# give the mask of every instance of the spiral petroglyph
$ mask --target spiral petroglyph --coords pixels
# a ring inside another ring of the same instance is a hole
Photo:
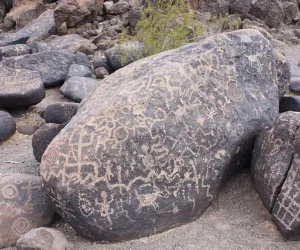
[[[43,156],[40,171],[46,188],[55,204],[57,212],[82,235],[89,239],[108,242],[126,240],[160,232],[196,219],[204,212],[214,199],[227,178],[249,160],[249,152],[255,136],[264,126],[272,124],[277,116],[278,94],[275,65],[272,48],[268,41],[258,32],[253,30],[243,30],[219,35],[138,61],[120,70],[103,80],[95,92],[83,101],[78,112],[71,121],[51,143]],[[246,58],[253,55],[266,67],[258,74],[255,61],[251,66]],[[244,70],[245,66],[250,67],[249,71]],[[55,169],[52,162],[55,157]],[[257,73],[254,79],[253,72]]]

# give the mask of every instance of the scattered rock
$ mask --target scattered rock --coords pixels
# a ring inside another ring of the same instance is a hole
[[[62,23],[66,23],[69,28],[74,27],[79,24],[83,24],[87,22],[91,22],[94,18],[97,13],[98,9],[98,0],[61,0],[58,4],[54,11],[55,21],[57,27],[60,27]]]
[[[96,69],[100,67],[104,67],[110,74],[111,72],[112,74],[113,70],[109,65],[106,58],[105,57],[103,58],[96,58],[94,59],[92,65],[93,63],[93,68]]]
[[[28,46],[24,44],[19,44],[17,45],[11,45],[3,47],[0,47],[0,62],[4,56],[4,58],[7,57],[17,56],[21,55],[30,54],[32,49]]]
[[[135,27],[138,22],[141,18],[142,14],[141,8],[134,8],[130,10],[128,14],[128,19],[129,25],[133,28]]]
[[[69,78],[63,85],[60,89],[60,93],[76,102],[81,102],[84,98],[95,90],[99,85],[99,81],[90,78],[82,77],[78,77],[74,76],[74,77]]]
[[[36,132],[33,136],[32,140],[32,144],[33,152],[35,159],[39,162],[41,162],[42,155],[43,155],[46,149],[50,143],[55,137],[64,127],[67,123],[62,124],[58,124],[48,123],[43,125],[36,131]]]
[[[28,34],[12,33],[3,33],[5,34],[0,34],[0,47],[5,46],[20,44],[25,44],[28,40],[30,36]]]
[[[76,64],[78,64],[83,65],[89,68],[91,68],[91,64],[88,57],[84,53],[80,52],[78,52],[75,54],[75,58]]]
[[[278,85],[278,90],[279,100],[283,97],[287,90],[288,90],[291,77],[291,73],[289,65],[285,56],[282,55],[279,51],[275,49],[274,52],[275,57],[276,61],[276,66]]]
[[[27,69],[32,70],[39,71],[41,75],[42,81],[45,87],[50,87],[61,83],[65,80],[69,70],[70,65],[75,61],[75,56],[68,50],[59,50],[55,51],[52,51],[20,56],[7,58],[1,61],[1,65],[17,69]]]
[[[76,64],[72,64],[69,69],[69,71],[67,75],[66,80],[70,78],[71,77],[75,76],[82,77],[87,77],[91,78],[92,76],[91,69],[83,65]]]
[[[75,103],[58,103],[56,104],[52,104],[47,107],[43,113],[43,117],[46,121],[48,123],[52,123],[61,124],[69,121],[77,112],[79,105]]]
[[[42,80],[38,72],[24,69],[15,69],[1,66],[0,69],[0,89],[1,87],[0,95],[0,108],[8,108],[25,107],[37,104],[45,97],[45,91]]]
[[[16,130],[16,124],[13,118],[8,112],[0,110],[0,143],[4,141],[14,134]]]
[[[33,228],[44,226],[48,226],[51,222],[55,214],[50,199],[45,191],[42,187],[42,183],[40,177],[31,175],[23,174],[11,173],[9,174],[0,175],[0,203],[1,207],[0,212],[0,248],[8,247],[15,245],[16,241],[24,234],[31,230]]]
[[[36,19],[28,24],[24,27],[18,31],[17,30],[16,35],[23,36],[29,36],[29,40],[27,42],[28,44],[32,44],[33,42],[42,40],[48,38],[52,33],[55,26],[54,18],[53,14],[53,10],[47,10]]]
[[[17,131],[21,134],[28,135],[33,135],[39,128],[39,126],[37,125],[20,125],[17,127]]]
[[[104,7],[105,12],[109,15],[119,15],[124,13],[128,11],[130,6],[129,5],[126,1],[121,0],[116,3],[112,4],[105,4]]]
[[[257,190],[264,205],[272,215],[273,220],[285,238],[295,240],[300,240],[300,215],[299,217],[300,201],[297,195],[300,191],[299,184],[300,162],[300,136],[299,132],[300,122],[300,113],[296,112],[286,112],[281,114],[274,125],[269,127],[260,134],[256,141],[252,157],[251,166],[252,176]]]
[[[96,241],[114,242],[141,237],[164,231],[196,219],[203,213],[212,202],[227,179],[241,167],[249,163],[251,152],[256,135],[266,126],[274,123],[278,114],[278,92],[275,63],[272,45],[256,30],[241,30],[210,37],[194,43],[141,60],[119,70],[102,81],[98,88],[83,101],[77,114],[51,143],[44,154],[40,167],[40,172],[46,188],[55,204],[57,212],[81,235],[88,239]]]
[[[67,240],[63,233],[56,229],[50,228],[40,227],[42,228],[35,228],[31,230],[20,238],[17,242],[16,247],[17,250],[69,250],[71,249]]]
[[[98,79],[103,79],[109,75],[108,71],[103,67],[100,67],[95,70],[95,74]]]
[[[120,45],[112,47],[114,48],[107,49],[104,53],[111,68],[115,70],[117,70],[135,61],[142,56],[142,49],[143,49],[141,44],[137,42],[129,42],[118,46]]]

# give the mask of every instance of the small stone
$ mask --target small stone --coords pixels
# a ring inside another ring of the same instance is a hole
[[[100,67],[95,70],[95,74],[98,79],[103,79],[109,75],[108,71],[103,67]]]
[[[81,102],[85,97],[91,93],[98,87],[99,83],[99,81],[90,78],[82,77],[78,77],[74,76],[74,77],[69,78],[63,85],[60,89],[60,93],[76,102]]]
[[[52,104],[47,107],[43,113],[43,117],[47,123],[52,123],[61,124],[67,122],[76,114],[79,107],[79,105],[75,103],[58,103],[56,104]]]
[[[91,69],[83,65],[76,64],[72,64],[69,69],[69,71],[67,75],[66,80],[67,80],[71,77],[75,76],[82,77],[87,77],[91,78],[92,76]]]
[[[16,124],[13,118],[8,112],[0,110],[0,143],[4,141],[14,134],[16,130]]]
[[[17,127],[17,131],[21,134],[28,135],[33,135],[39,128],[39,126],[35,125],[21,125]]]
[[[47,147],[50,143],[60,131],[64,128],[67,123],[62,124],[58,124],[49,123],[42,125],[40,129],[39,128],[33,136],[32,141],[33,152],[35,159],[39,162],[41,162],[42,156]]]
[[[66,35],[67,34],[68,26],[67,28],[67,24],[68,23],[64,22],[59,26],[61,27],[58,27],[57,31],[58,35],[62,36],[60,35]]]
[[[91,68],[91,64],[88,57],[84,53],[80,52],[78,52],[75,54],[75,58],[76,64],[78,64],[83,65],[89,68]]]
[[[112,73],[113,71],[113,69],[109,66],[106,58],[104,57],[102,58],[95,58],[92,63],[93,65],[94,70],[100,67],[104,67],[109,73]]]
[[[123,1],[121,0],[116,3],[111,5],[104,5],[106,13],[110,15],[118,15],[124,13],[128,11],[130,6],[129,5],[126,1]]]
[[[24,235],[17,241],[16,248],[18,250],[69,250],[71,249],[67,240],[63,233],[56,229],[43,227],[39,227],[41,228],[35,228],[31,230]]]

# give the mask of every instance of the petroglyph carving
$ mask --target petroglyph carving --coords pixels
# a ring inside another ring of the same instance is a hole
[[[257,64],[253,61],[251,66],[246,58],[252,55],[262,54],[260,60],[273,58],[272,46],[256,31],[246,30],[216,36],[195,44],[190,44],[176,50],[167,52],[138,61],[116,72],[110,77],[104,79],[94,93],[84,100],[77,114],[53,141],[45,153],[41,165],[41,175],[59,213],[84,237],[95,240],[116,241],[149,235],[155,227],[157,232],[162,231],[195,219],[206,209],[216,196],[225,178],[238,168],[252,144],[253,135],[265,126],[271,124],[277,115],[278,100],[274,60],[258,74],[258,79],[253,79],[253,72],[257,72]],[[73,207],[63,201],[72,196]],[[248,37],[247,41],[242,40],[243,35]],[[243,69],[250,66],[249,72]]]

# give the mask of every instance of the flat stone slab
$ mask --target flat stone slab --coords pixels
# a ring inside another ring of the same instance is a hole
[[[99,85],[99,81],[90,78],[73,76],[66,81],[60,89],[60,93],[76,102],[80,102],[87,96],[93,92]]]
[[[21,44],[25,44],[29,38],[30,36],[28,34],[12,33],[3,33],[5,34],[0,34],[0,47],[11,45]]]
[[[0,108],[10,108],[25,107],[37,104],[45,97],[45,91],[41,77],[39,72],[30,70],[22,69],[17,69],[5,67],[1,66],[0,69]]]
[[[25,69],[34,70],[40,72],[43,83],[45,87],[50,87],[58,84],[64,82],[69,70],[70,65],[75,61],[75,55],[68,50],[59,50],[55,51],[44,52],[33,54],[14,57],[7,58],[3,60],[0,65],[6,66],[12,68],[21,69]]]

